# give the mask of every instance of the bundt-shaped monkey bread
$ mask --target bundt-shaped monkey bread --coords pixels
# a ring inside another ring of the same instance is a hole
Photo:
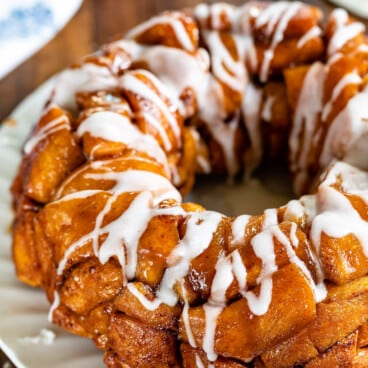
[[[368,367],[368,174],[364,170],[368,169],[368,44],[362,24],[351,19],[344,10],[337,9],[323,22],[320,9],[298,2],[251,2],[239,7],[226,4],[198,5],[192,12],[165,12],[132,29],[123,39],[107,45],[61,74],[39,120],[24,147],[23,160],[12,187],[16,216],[13,229],[13,254],[19,279],[31,285],[43,287],[52,305],[49,317],[54,323],[73,333],[91,338],[105,353],[105,363],[110,367],[265,367],[269,368],[296,367]],[[304,196],[276,209],[267,209],[261,215],[230,217],[181,200],[190,189],[196,174],[225,173],[232,177],[252,172],[259,164],[287,157],[296,194]]]

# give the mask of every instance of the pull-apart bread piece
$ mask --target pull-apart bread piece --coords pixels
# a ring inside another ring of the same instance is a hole
[[[129,31],[123,39],[106,45],[61,74],[40,119],[24,146],[23,159],[11,190],[14,198],[13,254],[18,277],[28,285],[43,287],[51,304],[49,320],[75,334],[91,338],[104,353],[107,367],[218,367],[289,368],[367,367],[368,361],[368,228],[366,139],[368,49],[362,24],[351,19],[344,10],[335,10],[323,25],[321,10],[300,2],[249,2],[239,8],[228,4],[198,5],[190,14],[173,11],[160,14]],[[296,192],[304,195],[279,208],[266,210],[261,214],[232,217],[203,208],[200,204],[184,202],[182,198],[192,187],[196,174],[250,175],[261,163],[288,162]]]

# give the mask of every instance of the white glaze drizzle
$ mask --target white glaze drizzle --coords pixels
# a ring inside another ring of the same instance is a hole
[[[260,79],[262,82],[266,82],[268,78],[269,72],[274,55],[275,50],[279,44],[283,41],[285,31],[292,17],[298,12],[302,5],[298,2],[282,2],[273,3],[264,9],[257,18],[256,23],[256,27],[261,27],[267,24],[266,33],[269,37],[273,32],[273,37],[269,48],[263,53],[263,60],[260,69]]]
[[[36,131],[27,141],[24,146],[24,154],[30,154],[37,145],[42,141],[51,135],[60,131],[65,130],[71,131],[70,124],[69,120],[66,115],[63,114],[47,123]]]
[[[54,203],[58,203],[70,201],[76,199],[85,199],[96,195],[103,192],[103,190],[81,190],[83,191],[79,191],[71,193],[70,193],[52,202]]]
[[[166,151],[170,151],[172,148],[172,144],[169,137],[168,133],[165,129],[160,120],[161,119],[158,119],[150,113],[146,112],[141,113],[141,114],[144,118],[146,122],[154,128],[158,133],[163,142],[163,146]]]
[[[168,259],[169,267],[165,270],[157,295],[163,302],[173,307],[178,302],[178,295],[175,293],[174,288],[175,284],[187,275],[190,266],[190,262],[196,257],[205,251],[209,246],[212,240],[214,232],[215,232],[222,218],[222,214],[212,211],[203,211],[205,212],[194,213],[190,213],[187,219],[185,235],[171,253]]]
[[[53,320],[53,315],[56,309],[59,307],[60,303],[60,298],[59,294],[55,289],[53,296],[54,294],[54,299],[49,310],[48,316],[48,320],[51,324]]]
[[[157,308],[162,302],[172,307],[178,302],[179,297],[174,289],[177,283],[180,283],[182,290],[184,289],[183,282],[184,277],[187,276],[190,266],[191,261],[202,253],[207,249],[211,242],[214,234],[222,217],[220,213],[208,211],[197,213],[188,213],[186,228],[186,232],[184,236],[176,246],[168,258],[168,266],[165,271],[158,290],[157,290],[155,300],[150,301],[142,294],[137,297],[143,306],[150,308]],[[186,300],[186,295],[183,291],[184,301],[185,315],[183,315],[186,330],[190,344],[196,348],[195,340],[191,330],[188,312],[189,306]],[[140,293],[137,289],[133,292]]]
[[[205,368],[205,367],[202,360],[201,360],[200,356],[196,353],[195,357],[196,365],[197,368]],[[209,368],[208,366],[207,368]]]
[[[354,145],[359,138],[368,132],[368,126],[367,122],[368,118],[368,106],[366,103],[368,96],[368,89],[366,86],[363,90],[351,98],[343,110],[339,113],[331,124],[327,133],[322,149],[319,160],[321,167],[324,168],[335,158],[343,159],[351,149],[354,149]],[[359,161],[359,155],[367,155],[367,147],[363,145],[361,152],[357,152]],[[355,157],[350,154],[349,157],[349,162],[353,164],[355,163]]]
[[[230,4],[222,3],[216,3],[211,6],[211,25],[216,29],[220,29],[222,25],[222,17],[225,17],[225,19],[231,19],[235,9],[235,7]]]
[[[197,163],[201,170],[204,174],[209,174],[211,171],[211,167],[210,163],[208,159],[202,155],[199,154],[197,157]]]
[[[253,83],[249,82],[246,88],[242,103],[241,111],[242,111],[244,125],[247,131],[250,143],[250,147],[245,151],[245,159],[247,174],[250,174],[255,167],[257,167],[261,160],[263,155],[262,142],[262,137],[260,129],[260,112],[262,100],[262,90],[256,87]]]
[[[319,26],[315,25],[306,32],[299,40],[297,44],[297,48],[301,49],[302,48],[311,40],[321,36],[322,32],[321,28]]]
[[[254,40],[252,35],[241,34],[239,35],[235,34],[234,39],[236,43],[242,60],[244,60],[245,65],[248,67],[249,72],[253,73],[257,73],[258,62],[258,58]]]
[[[104,264],[114,255],[118,257],[122,267],[125,267],[124,272],[128,280],[134,279],[137,265],[138,251],[138,246],[139,240],[145,231],[149,222],[152,217],[152,210],[151,206],[152,196],[150,192],[142,192],[136,197],[125,211],[123,215],[119,217],[119,220],[103,227],[103,231],[107,233],[107,238],[100,246],[98,252],[98,256],[101,263]],[[100,223],[96,218],[96,224],[102,229],[103,216],[97,218],[102,218]],[[109,201],[110,206],[108,208],[110,211],[113,202]],[[95,240],[97,246],[98,236],[92,239]],[[123,242],[123,250],[122,247],[122,240]]]
[[[213,114],[208,114],[208,108],[204,107],[209,105],[206,96],[218,87],[213,86],[213,82],[207,83],[208,88],[196,88],[197,96],[198,100],[201,100],[199,105],[200,114],[208,124],[208,121],[214,121],[211,125],[210,129],[215,139],[219,142],[223,149],[226,163],[231,175],[237,171],[238,167],[237,159],[234,156],[233,144],[235,132],[237,128],[237,123],[233,122],[228,126],[222,121],[223,117],[222,109],[219,108],[217,112],[217,119],[213,119]],[[226,71],[223,67],[223,63],[219,60],[224,60],[228,68],[230,64],[232,71],[237,70],[234,74],[238,76],[239,72],[242,80],[246,79],[245,69],[241,65],[241,60],[234,63],[231,57],[224,46],[222,50],[226,52],[218,53],[219,48],[216,46],[216,52],[213,52],[215,62],[216,56],[222,54],[218,59],[217,67],[215,68],[221,76],[223,80],[227,78],[228,80],[228,84],[233,87],[239,84],[237,87],[239,90],[243,88],[244,82],[240,83],[236,83],[240,78],[230,78],[233,76]],[[240,8],[228,7],[224,7],[221,3],[217,6],[211,6],[211,11],[215,17],[225,13],[233,25],[234,28],[240,28],[240,19],[244,21],[245,17],[247,18],[247,22],[243,22],[241,26],[244,32],[245,23],[247,23],[246,28],[250,31],[249,19],[251,15],[253,7],[244,6]],[[251,64],[255,65],[254,59],[255,53],[248,52],[251,48],[254,52],[254,45],[249,45],[249,41],[248,38],[253,42],[252,36],[243,38],[246,41],[238,42],[242,37],[233,37],[239,50],[240,56],[243,52],[243,58],[253,54]],[[165,130],[160,124],[152,115],[144,114],[145,119],[156,128],[162,139],[166,150],[170,150],[170,143]],[[152,47],[133,47],[129,44],[123,44],[123,49],[127,48],[131,56],[139,59],[145,53],[152,49]],[[202,70],[198,73],[196,73],[196,77],[207,74]],[[196,86],[207,84],[198,83],[198,78],[193,78],[196,82]],[[162,21],[165,22],[171,17],[165,15]],[[169,50],[174,48],[167,47],[165,52],[169,55]],[[178,22],[183,26],[181,22],[173,17],[173,22]],[[211,42],[218,46],[222,42],[215,42]],[[161,17],[156,17],[156,19],[151,25],[157,21]],[[155,60],[155,58],[147,58],[147,60]],[[178,107],[183,111],[179,103],[177,103]],[[224,139],[224,133],[226,134],[228,139]],[[132,37],[134,31],[127,37]],[[171,126],[175,131],[175,124]],[[147,21],[145,25],[142,29],[148,25]],[[176,89],[178,95],[180,90]],[[125,43],[129,43],[129,40],[126,40]],[[216,37],[212,38],[216,41]],[[217,37],[217,41],[219,41],[219,37]],[[232,64],[228,62],[232,60]],[[175,63],[171,63],[171,65],[175,65]],[[176,132],[176,136],[178,136],[178,132]],[[183,88],[183,83],[181,81],[182,86]],[[130,43],[134,43],[131,40]],[[184,72],[183,75],[187,75]],[[198,96],[199,93],[202,96]]]
[[[216,273],[211,288],[211,297],[204,307],[206,318],[206,328],[202,346],[211,362],[216,359],[215,344],[216,321],[226,303],[226,291],[235,277],[242,295],[247,299],[250,310],[258,316],[266,313],[271,302],[272,294],[272,276],[277,270],[273,245],[274,236],[285,246],[289,257],[304,273],[312,286],[314,282],[309,271],[293,250],[299,244],[296,232],[296,224],[291,224],[290,239],[277,227],[277,210],[266,210],[263,230],[252,239],[251,244],[256,254],[262,261],[262,270],[257,280],[260,290],[258,297],[251,291],[246,291],[246,269],[237,250],[226,257],[221,254],[216,265]],[[155,206],[162,200],[171,197],[175,190],[164,185],[164,190],[141,187],[136,184],[142,180],[132,179],[132,186],[124,184],[123,189],[119,187],[121,179],[116,177],[116,173],[88,174],[97,180],[110,180],[114,177],[118,184],[110,190],[114,193],[107,202],[101,216],[96,222],[100,230],[106,231],[110,234],[118,228],[121,234],[126,233],[125,245],[127,252],[127,261],[120,256],[119,261],[126,266],[127,279],[134,279],[138,243],[152,216],[159,214],[173,214],[184,215],[184,211],[179,207],[160,209]],[[157,298],[148,302],[132,282],[126,285],[134,296],[149,310],[154,310],[163,302],[172,306],[179,300],[174,290],[175,283],[182,280],[187,274],[191,261],[208,247],[223,215],[209,211],[204,212],[188,214],[186,233],[169,257],[169,264],[157,294]],[[263,61],[262,70],[263,80],[267,78],[274,51],[283,38],[284,32],[291,18],[301,5],[297,3],[285,10],[281,4],[275,14],[268,13],[258,18],[268,18],[267,30],[270,35],[274,34],[270,48]],[[101,227],[104,216],[108,213],[117,195],[126,191],[140,192],[129,207],[115,223]],[[98,255],[102,263],[122,250],[121,239],[107,237],[112,246],[106,246],[104,242],[99,251],[104,251]],[[235,219],[232,226],[233,242],[239,243],[249,218],[245,216]],[[202,116],[209,117],[203,103],[207,94],[212,92],[213,80],[204,88],[196,87]],[[67,200],[93,195],[99,192],[91,190],[74,193],[61,199]],[[320,223],[315,223],[315,237],[318,238],[323,220],[319,218]],[[347,210],[349,205],[339,198],[339,209]],[[152,98],[153,91],[144,90],[143,95],[148,99]],[[171,84],[179,91],[178,85],[184,86],[183,78],[176,83]],[[310,35],[305,34],[298,42],[313,36],[314,31],[310,30]],[[222,81],[230,76],[229,74],[224,77],[224,69],[216,74],[222,75]],[[213,25],[220,28],[220,17],[218,16]],[[143,181],[151,181],[146,172],[142,175]],[[133,83],[124,81],[124,76],[120,82],[131,87]],[[65,266],[62,261],[58,271],[61,274]],[[132,222],[139,214],[141,223]],[[97,248],[95,234],[90,235]],[[220,14],[220,8],[213,10],[215,14]],[[169,56],[168,48],[161,48]],[[226,62],[229,55],[221,55]],[[189,317],[185,328],[190,328]],[[229,142],[219,141],[226,147]],[[197,354],[196,361],[203,363]],[[368,236],[362,235],[362,239],[366,241]],[[190,308],[185,300],[184,308]],[[203,71],[203,75],[207,78],[207,71]],[[193,335],[187,339],[194,341]],[[216,113],[221,116],[220,108]],[[170,127],[175,131],[175,124]],[[258,24],[263,25],[264,19]],[[234,153],[228,153],[229,158]],[[330,195],[336,201],[335,195]],[[179,202],[179,196],[174,195]],[[206,105],[211,105],[206,100]],[[214,136],[219,136],[218,131]]]
[[[283,216],[283,220],[288,221],[292,224],[292,228],[290,234],[290,238],[294,247],[297,248],[299,243],[296,233],[298,227],[297,223],[302,226],[305,225],[309,226],[311,223],[317,212],[316,207],[316,195],[315,194],[311,195],[307,195],[303,196],[297,200],[293,200],[289,201],[285,207],[285,211]],[[315,264],[318,264],[318,260],[312,257]]]
[[[159,79],[165,82],[175,98],[177,105],[181,93],[185,87],[190,87],[196,93],[198,108],[198,115],[206,124],[215,140],[221,145],[225,158],[226,166],[231,177],[238,169],[238,161],[235,155],[233,147],[236,132],[239,124],[237,115],[228,123],[224,122],[225,117],[224,106],[224,97],[221,85],[209,72],[209,60],[207,52],[200,49],[196,56],[190,55],[180,50],[160,46],[156,46],[139,56],[141,58],[148,63],[148,67],[156,74]],[[237,62],[231,61],[231,57],[225,47],[223,46],[222,58],[225,58],[226,62],[232,64],[242,76],[242,84],[245,88],[246,77],[244,65],[241,68],[241,61]],[[221,76],[225,76],[223,68],[218,61],[218,69]],[[182,69],[184,73],[177,73],[178,68]],[[232,77],[227,72],[225,78]],[[183,108],[179,104],[179,109],[183,112]],[[214,36],[212,43],[216,41]],[[184,72],[190,70],[189,74]]]
[[[51,102],[57,105],[75,112],[77,110],[77,106],[75,98],[75,94],[78,92],[87,92],[101,90],[107,90],[116,88],[118,83],[117,79],[112,74],[110,70],[105,66],[100,66],[93,63],[84,63],[81,67],[68,69],[63,72],[57,77],[55,85],[51,98]]]
[[[344,161],[353,165],[361,169],[368,170],[368,163],[366,159],[367,149],[367,144],[366,144],[368,137],[368,131],[364,126],[364,130],[350,146],[345,154],[343,159]]]
[[[305,195],[303,196],[299,199],[303,206],[307,217],[307,224],[310,224],[312,220],[315,216],[317,212],[316,205],[317,207],[316,200],[316,195],[314,194],[310,194],[312,195]]]
[[[113,171],[107,166],[105,161],[96,161],[91,164],[92,169],[100,169],[104,171],[102,172],[85,173],[84,178],[100,181],[107,181],[109,180],[117,182],[110,190],[114,193],[149,191],[154,195],[154,205],[156,205],[160,202],[166,199],[174,199],[178,202],[181,202],[181,195],[168,179],[160,175],[150,171],[138,170],[132,169],[124,171],[118,172]]]
[[[298,248],[299,244],[299,240],[297,236],[297,230],[298,228],[296,223],[295,222],[291,222],[290,234],[289,235],[291,243],[294,248]]]
[[[320,186],[333,186],[336,182],[340,182],[341,187],[344,192],[358,195],[365,201],[367,200],[368,180],[367,173],[347,163],[340,161],[333,163],[328,170]]]
[[[337,238],[341,238],[353,233],[360,242],[363,251],[366,257],[368,257],[368,226],[367,221],[363,220],[351,203],[341,192],[332,187],[323,185],[319,188],[318,197],[323,198],[323,202],[320,200],[320,213],[313,219],[310,234],[312,241],[316,248],[318,255],[320,250],[321,240],[321,234],[323,233],[330,237]]]
[[[82,122],[77,131],[77,135],[80,137],[87,133],[94,137],[101,138],[108,141],[117,142],[121,142],[125,144],[130,148],[140,152],[143,152],[155,159],[163,165],[167,173],[169,174],[169,168],[167,158],[157,142],[153,137],[147,134],[143,134],[138,128],[131,123],[130,119],[120,114],[108,111],[94,113]]]
[[[215,335],[218,317],[226,305],[226,292],[229,287],[235,278],[238,283],[239,291],[247,300],[249,308],[254,315],[262,315],[266,313],[272,300],[272,276],[277,270],[274,248],[274,236],[284,246],[287,252],[290,262],[294,263],[305,275],[318,303],[326,297],[326,290],[318,263],[315,264],[319,278],[317,285],[310,272],[304,263],[297,256],[294,250],[299,244],[296,234],[297,227],[295,223],[291,223],[291,240],[282,232],[278,225],[272,225],[268,227],[252,239],[251,243],[255,253],[262,261],[262,269],[261,273],[257,279],[257,284],[260,285],[260,292],[257,297],[253,291],[246,291],[246,281],[247,271],[241,259],[239,252],[235,251],[226,257],[220,253],[216,266],[216,273],[211,288],[211,295],[207,303],[203,306],[206,320],[205,330],[202,348],[206,353],[209,360],[213,362],[217,357],[215,350]],[[311,254],[313,262],[317,261],[315,257]]]
[[[237,282],[239,291],[243,296],[245,295],[247,280],[247,271],[240,254],[238,250],[231,252],[232,264],[232,271]]]
[[[217,324],[217,320],[219,316],[226,304],[226,291],[231,284],[234,278],[232,268],[233,270],[231,258],[226,256],[222,253],[219,254],[215,268],[216,272],[211,287],[211,292],[209,300],[204,304],[203,309],[205,313],[205,331],[203,339],[202,347],[206,354],[209,361],[214,362],[217,358],[217,354],[215,351],[215,336]]]
[[[262,270],[256,281],[260,288],[258,295],[257,295],[252,291],[245,292],[244,295],[247,300],[250,311],[254,314],[259,316],[266,313],[272,300],[272,290],[273,282],[272,277],[273,273],[277,271],[276,258],[275,256],[272,227],[269,227],[252,238],[251,242],[255,255],[262,260]]]
[[[325,69],[322,63],[316,62],[309,69],[304,79],[302,88],[300,92],[291,130],[289,138],[289,150],[291,170],[297,174],[294,182],[295,190],[299,193],[304,184],[308,155],[311,144],[322,109],[323,86],[325,74]]]
[[[64,199],[64,192],[69,185],[80,176],[83,177],[85,172],[87,175],[89,171],[100,170],[107,172],[111,171],[110,165],[113,166],[115,159],[107,159],[102,161],[92,161],[76,170],[61,184],[54,196],[54,200],[59,200],[62,196]],[[127,156],[122,159],[125,161],[130,161],[146,163],[150,165],[156,165],[159,167],[157,162],[152,160],[152,159],[140,156]]]
[[[189,303],[188,301],[186,287],[185,289],[183,278],[180,283],[181,289],[182,294],[184,302],[182,313],[182,319],[184,323],[184,326],[185,330],[188,340],[189,344],[193,347],[196,348],[197,346],[193,333],[190,323],[189,314]]]
[[[206,354],[209,361],[212,362],[216,360],[218,355],[215,351],[215,335],[217,324],[217,319],[219,315],[223,309],[223,306],[215,305],[209,303],[203,304],[203,309],[205,313],[205,328],[203,340],[202,348]]]
[[[261,116],[262,119],[267,122],[271,122],[272,120],[272,110],[275,100],[275,96],[269,95],[264,102],[262,111]]]
[[[231,246],[241,245],[244,241],[244,236],[246,228],[249,222],[251,216],[249,215],[241,215],[237,217],[236,217],[232,223],[231,230],[232,228],[232,235]]]
[[[255,13],[251,3],[235,9],[231,7],[229,11],[217,10],[213,10],[213,6],[201,5],[196,7],[195,14],[202,26],[206,27],[205,23],[207,19],[212,13],[226,15],[235,32],[243,32],[239,37],[236,33],[234,37],[241,60],[245,60],[249,57],[251,70],[256,70],[257,60],[255,52],[253,40],[251,33],[250,18],[256,16],[256,27],[261,27],[267,24],[267,33],[270,38],[273,33],[272,41],[270,47],[266,52],[261,69],[261,80],[266,81],[273,56],[274,51],[279,43],[282,42],[285,30],[290,20],[301,7],[301,3],[293,3],[282,2],[270,5],[261,11],[257,8]],[[258,124],[251,124],[258,118],[254,116],[258,111],[248,119],[244,119],[250,128],[252,125],[256,128],[251,130],[251,137],[252,143],[260,138],[258,130]],[[208,125],[217,142],[223,135],[220,128],[223,123],[213,123]],[[255,156],[258,162],[262,154],[260,151],[261,144],[251,144],[251,148],[248,152],[247,156]],[[224,152],[229,153],[224,155],[230,158],[225,160],[230,163],[234,153],[227,147],[225,142],[220,142]],[[211,49],[212,58],[216,58],[218,47]],[[205,118],[204,121],[216,121],[215,118]],[[214,33],[203,31],[204,35]],[[217,106],[218,104],[208,104],[211,106]],[[221,116],[220,110],[216,115]],[[242,108],[242,112],[247,111],[246,109]],[[216,25],[221,29],[221,24]],[[253,158],[249,157],[249,162]],[[252,110],[256,109],[256,105]],[[208,113],[202,115],[209,115]]]
[[[243,94],[247,80],[247,75],[243,60],[239,59],[235,60],[226,47],[221,39],[219,31],[204,31],[202,34],[209,48],[210,53],[212,57],[211,62],[213,75],[232,89],[242,94]]]
[[[211,5],[202,3],[195,6],[194,11],[194,16],[202,27],[207,27],[207,22],[210,21],[210,28],[214,30],[222,30],[226,24],[224,23],[228,22],[231,23],[233,19],[235,13],[237,9],[236,7],[230,4],[224,3],[215,3]]]
[[[45,328],[42,328],[39,334],[35,336],[27,336],[18,338],[15,340],[25,346],[34,345],[52,345],[55,339],[56,335],[53,331]],[[7,364],[6,362],[2,367],[5,368],[10,368]]]
[[[160,306],[161,302],[159,299],[155,298],[152,301],[147,298],[140,292],[135,284],[131,282],[128,282],[126,286],[129,291],[141,304],[146,310],[153,311],[157,309]]]
[[[153,102],[155,106],[159,107],[162,113],[164,114],[177,141],[180,142],[181,133],[178,121],[168,105],[166,105],[162,98],[158,95],[141,80],[137,76],[137,74],[142,74],[166,97],[170,100],[164,86],[153,74],[143,70],[134,70],[136,71],[124,73],[120,80],[120,86],[124,89],[136,94],[148,100]],[[168,152],[171,148],[171,144],[168,137],[163,128],[159,128],[157,127],[162,126],[160,120],[153,124],[154,117],[150,114],[144,115],[150,117],[150,121],[159,132],[163,140],[165,147]]]
[[[200,136],[196,129],[190,129],[190,133],[191,133],[196,143],[197,158],[196,156],[196,158],[198,167],[200,168],[202,172],[206,174],[210,173],[211,169],[210,163],[207,157],[201,151],[201,147]]]
[[[168,15],[160,15],[154,17],[130,30],[126,35],[126,38],[131,39],[137,38],[143,33],[156,26],[161,26],[166,24],[170,26],[174,33],[177,40],[185,50],[190,51],[194,51],[195,46],[188,33],[181,19],[177,17]]]
[[[235,113],[230,121],[226,122],[224,121],[226,117],[224,106],[224,101],[223,90],[220,83],[211,75],[209,74],[204,84],[201,93],[197,96],[198,100],[199,110],[198,114],[201,120],[204,121],[212,136],[221,146],[227,170],[231,179],[238,170],[239,168],[239,163],[234,150],[235,135],[239,126],[239,112]]]
[[[210,14],[210,7],[209,5],[204,3],[201,3],[197,5],[194,8],[193,12],[195,17],[199,22],[202,26],[205,26],[205,20],[206,22]]]
[[[282,1],[274,4],[270,4],[270,5],[265,7],[258,16],[256,20],[255,27],[260,28],[267,25],[265,32],[268,37],[270,37],[274,31],[276,26],[279,22],[283,14],[287,9],[289,5],[286,1]]]
[[[236,174],[239,168],[239,163],[235,153],[234,147],[235,137],[237,131],[239,126],[239,114],[236,114],[231,120],[226,123],[222,120],[205,120],[213,136],[222,148],[223,153],[226,166],[230,180]]]
[[[331,68],[330,67],[344,56],[345,55],[339,52],[334,53],[336,54],[331,55],[328,59],[326,63],[326,67],[327,71]]]
[[[62,274],[71,255],[79,248],[88,242],[92,240],[93,251],[103,265],[110,258],[115,255],[123,268],[123,273],[127,280],[134,278],[135,274],[137,259],[137,249],[138,243],[152,217],[158,214],[183,214],[181,207],[170,207],[166,209],[157,207],[160,202],[165,199],[174,199],[180,202],[181,196],[167,179],[159,175],[148,171],[132,170],[121,172],[113,172],[91,173],[86,174],[85,177],[97,180],[111,180],[117,182],[110,191],[113,193],[107,201],[103,209],[96,218],[95,225],[93,230],[76,241],[66,250],[62,259],[59,263],[57,271],[58,275]],[[110,211],[113,204],[119,195],[126,192],[138,192],[138,194],[124,213],[108,224],[103,226],[103,222],[105,217]],[[103,242],[99,245],[99,237],[103,234],[108,234]],[[98,166],[99,162],[94,162],[95,166]]]
[[[299,219],[303,218],[304,214],[304,208],[302,204],[299,200],[294,199],[294,200],[289,201],[285,207],[286,207],[283,218],[288,221],[295,221],[295,219]]]
[[[246,65],[252,73],[256,73],[258,68],[258,62],[257,51],[255,45],[255,41],[252,32],[252,27],[251,22],[252,18],[257,18],[260,13],[260,9],[252,3],[247,3],[235,9],[235,11],[232,17],[232,28],[234,35],[234,39],[237,43],[240,54]]]
[[[179,98],[185,88],[189,87],[194,91],[196,96],[202,93],[204,81],[209,72],[209,56],[207,51],[203,49],[199,49],[194,54],[190,54],[180,49],[163,46],[153,46],[144,50],[136,59],[144,61],[147,65],[149,70],[166,86],[169,91],[170,95],[174,97],[184,117],[188,117]],[[177,73],[179,69],[181,72]]]
[[[276,257],[274,249],[273,237],[275,237],[286,249],[290,262],[294,263],[305,275],[314,294],[317,302],[322,301],[326,296],[326,289],[323,282],[323,278],[318,261],[310,251],[314,264],[319,277],[317,285],[314,281],[309,270],[304,263],[296,255],[291,242],[288,238],[281,230],[278,225],[272,225],[258,234],[252,239],[251,243],[256,256],[262,260],[262,269],[260,274],[257,279],[257,283],[260,287],[260,291],[257,297],[253,291],[247,291],[244,295],[247,299],[249,308],[254,315],[262,315],[266,313],[272,300],[272,286],[273,284],[272,277],[278,268],[276,264]]]
[[[124,65],[126,70],[129,68],[131,63],[143,52],[152,46],[144,45],[140,44],[133,40],[124,38],[104,46],[104,50],[108,52],[114,53],[116,54],[120,53],[128,55],[129,64]],[[120,70],[122,65],[120,64],[117,70]],[[114,54],[114,62],[116,57]],[[115,73],[118,74],[120,73]]]
[[[331,94],[330,100],[326,103],[323,109],[322,114],[322,120],[326,120],[331,112],[333,105],[335,101],[346,86],[353,84],[359,84],[363,81],[362,80],[357,71],[355,70],[350,73],[345,74],[335,86]]]
[[[364,43],[360,45],[359,46],[357,49],[358,52],[367,53],[368,53],[368,45]]]
[[[274,31],[273,43],[280,38],[277,42],[281,42],[283,37],[284,28],[288,25],[289,18],[293,15],[288,13],[288,8],[285,15],[283,11],[278,10],[278,16],[270,16],[272,12],[283,7],[285,5],[270,6],[261,11],[251,4],[236,8],[225,4],[216,4],[209,7],[202,4],[196,8],[195,13],[199,18],[208,16],[210,13],[214,20],[214,29],[221,27],[221,19],[225,16],[232,25],[234,30],[239,30],[243,32],[242,38],[234,34],[234,39],[237,45],[239,53],[243,57],[235,64],[239,64],[238,73],[244,76],[245,72],[244,68],[240,68],[241,59],[250,57],[253,70],[257,62],[253,42],[253,38],[250,33],[250,17],[257,18],[258,27],[270,18],[267,28],[270,36]],[[182,40],[189,37],[181,20],[171,15],[161,15],[150,20],[133,29],[126,37],[133,38],[157,24],[170,24],[178,39]],[[211,130],[216,140],[221,140],[220,143],[225,153],[227,165],[230,166],[231,173],[237,171],[237,160],[231,147],[232,140],[226,144],[221,139],[225,130],[228,135],[233,135],[236,129],[230,129],[220,126],[225,124],[222,122],[213,124]],[[122,49],[126,49],[133,59],[139,59],[143,54],[156,47],[145,47],[137,44],[133,41],[129,40],[120,41]],[[206,96],[210,92],[202,92],[203,91],[213,91],[213,83],[207,83],[210,87],[201,89],[201,96],[197,98],[205,102],[200,104],[201,116],[206,117],[213,115],[205,111],[210,104],[206,100]],[[153,116],[144,114],[144,117],[159,131],[164,143],[165,149],[168,150],[170,146],[168,138]],[[222,63],[218,61],[216,69],[222,71],[220,74],[224,77],[228,78],[228,84],[233,87],[239,84],[237,88],[241,87],[242,83],[233,83],[238,81],[222,67]],[[229,67],[228,61],[232,59],[228,53],[221,52],[222,56],[219,60],[224,59]],[[219,54],[217,46],[217,52],[213,52],[213,60]],[[183,111],[180,102],[176,102],[180,110]],[[93,67],[98,67],[87,64],[82,68]],[[186,51],[185,45],[189,46],[185,41],[182,45]],[[217,116],[222,115],[221,109],[219,109]],[[196,80],[196,86],[203,84]],[[175,74],[186,75],[186,73],[177,73]],[[108,80],[107,76],[101,80]],[[232,124],[232,128],[235,128],[236,124]],[[101,84],[110,84],[105,81]],[[148,58],[152,61],[156,58]],[[296,7],[294,3],[291,8]],[[208,122],[209,118],[204,120]],[[167,47],[168,50],[173,48]],[[224,46],[223,50],[227,51]],[[112,85],[116,84],[115,80]]]
[[[252,291],[246,291],[246,282],[247,272],[237,249],[226,257],[220,253],[216,266],[216,273],[211,288],[211,295],[208,301],[204,306],[206,315],[206,329],[203,348],[209,355],[209,360],[213,361],[215,357],[213,344],[214,332],[216,329],[216,321],[218,316],[226,304],[226,291],[231,284],[235,277],[238,283],[239,290],[247,300],[249,308],[254,315],[262,315],[266,313],[271,302],[272,294],[272,276],[277,270],[274,248],[273,236],[279,236],[275,229],[279,225],[273,225],[252,238],[251,245],[257,257],[262,260],[262,270],[257,280],[257,284],[260,285],[260,291],[258,296]]]
[[[316,284],[309,270],[301,259],[297,257],[292,244],[288,238],[281,230],[278,226],[273,226],[273,233],[277,238],[283,245],[288,255],[289,260],[297,266],[303,273],[307,279],[312,290],[316,301],[318,303],[325,299],[327,295],[327,290],[323,281],[323,277],[318,280],[318,284]],[[293,224],[295,227],[296,225],[294,222]]]
[[[278,223],[278,214],[277,209],[266,209],[264,212],[264,218],[262,228],[264,230],[271,226],[279,224]]]
[[[203,307],[205,314],[205,328],[202,346],[207,355],[208,360],[212,362],[216,361],[217,355],[215,348],[215,337],[218,317],[226,306],[226,292],[235,279],[238,284],[239,291],[247,301],[250,311],[254,314],[260,316],[267,312],[272,300],[272,287],[273,283],[272,278],[274,273],[278,270],[274,248],[274,237],[283,245],[287,253],[289,260],[297,266],[304,274],[308,282],[317,302],[321,301],[326,297],[327,293],[323,280],[323,275],[315,255],[309,250],[310,256],[315,266],[318,279],[317,284],[314,280],[311,273],[304,262],[297,257],[294,249],[298,247],[299,241],[296,234],[297,226],[295,223],[291,223],[290,234],[290,239],[283,233],[278,225],[274,223],[275,219],[271,220],[273,216],[272,212],[268,212],[268,226],[263,226],[264,230],[252,238],[251,245],[256,255],[262,262],[262,267],[261,272],[256,281],[260,288],[258,296],[252,291],[247,291],[246,278],[247,280],[247,272],[238,250],[234,251],[226,256],[222,253],[220,253],[215,267],[216,271],[211,287],[211,292],[210,297]],[[245,221],[241,216],[239,222]]]
[[[329,57],[337,52],[347,43],[358,35],[363,32],[365,28],[363,24],[358,22],[347,24],[349,17],[348,13],[343,9],[336,9],[331,13],[331,17],[335,20],[335,30],[333,35],[329,41],[327,50]]]
[[[78,177],[78,176],[83,174],[83,172],[87,171],[92,167],[89,165],[85,165],[81,167],[73,172],[60,186],[56,192],[56,193],[54,196],[54,200],[61,200],[66,187]],[[78,196],[79,191],[74,194],[77,196]]]

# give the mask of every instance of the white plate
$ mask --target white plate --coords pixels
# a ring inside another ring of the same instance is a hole
[[[89,340],[69,334],[50,324],[47,319],[49,305],[42,291],[22,285],[15,277],[13,265],[11,261],[11,245],[10,228],[13,217],[9,187],[16,172],[21,156],[21,147],[31,128],[36,121],[41,109],[49,94],[54,80],[50,80],[43,85],[22,102],[7,121],[0,128],[0,346],[18,368],[22,367],[35,368],[62,368],[66,367],[81,368],[95,368],[103,366],[103,354]],[[218,210],[230,215],[245,213],[259,213],[264,209],[270,207],[277,207],[287,202],[290,197],[290,186],[287,182],[285,173],[276,169],[276,173],[261,172],[262,185],[258,179],[252,179],[247,185],[241,184],[230,185],[207,179],[201,181],[187,200],[197,201],[212,210]]]

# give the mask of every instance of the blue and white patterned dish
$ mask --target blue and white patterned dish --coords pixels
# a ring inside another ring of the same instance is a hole
[[[77,11],[81,4],[82,0],[11,0],[0,0],[0,79],[2,78],[22,62],[29,57],[54,37],[57,33]]]

